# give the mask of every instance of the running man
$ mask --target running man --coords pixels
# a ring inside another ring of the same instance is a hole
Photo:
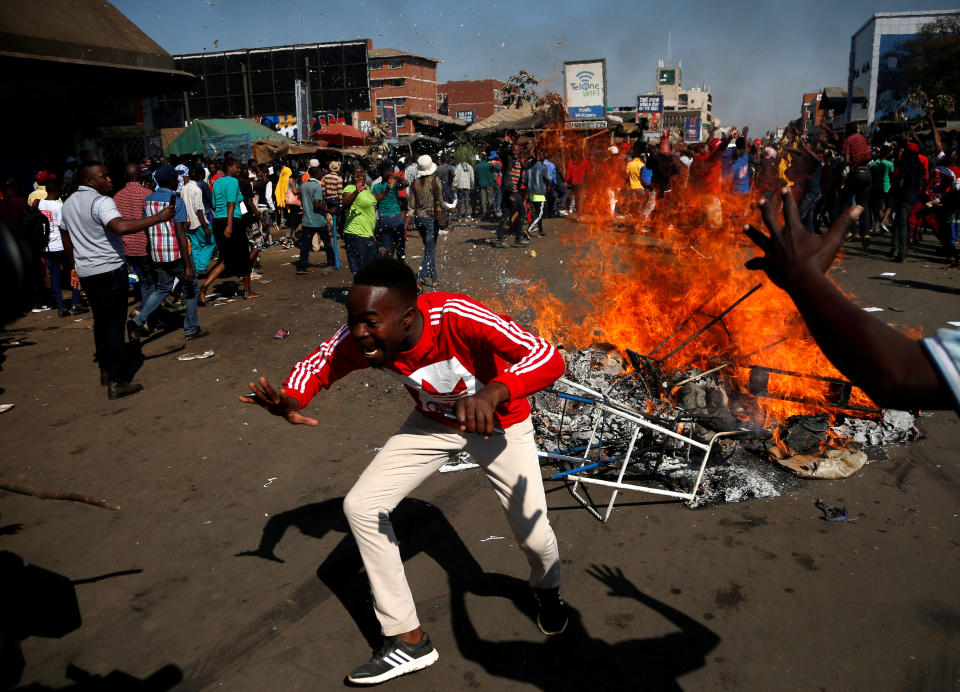
[[[454,455],[465,450],[475,457],[489,479],[531,568],[529,581],[539,602],[538,626],[545,635],[559,634],[567,627],[567,609],[559,594],[560,566],[557,542],[549,521],[527,396],[553,383],[564,373],[564,360],[552,345],[461,293],[432,292],[418,297],[416,276],[405,263],[389,258],[376,258],[357,271],[347,302],[348,323],[293,368],[284,386],[276,392],[263,376],[240,401],[258,405],[293,424],[319,425],[301,412],[320,389],[326,389],[353,370],[375,366],[405,385],[417,408],[382,448],[344,499],[344,511],[363,560],[385,642],[369,662],[353,670],[346,679],[355,684],[376,684],[432,665],[439,656],[421,626],[404,572],[397,540],[388,516],[398,503]]]

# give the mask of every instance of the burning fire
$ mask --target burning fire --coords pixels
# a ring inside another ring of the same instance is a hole
[[[628,209],[626,218],[618,221],[611,212],[610,189],[619,197],[626,197],[622,173],[611,160],[595,161],[586,192],[584,208],[588,220],[560,236],[568,246],[576,299],[565,303],[541,281],[530,286],[513,307],[532,308],[539,333],[572,350],[600,341],[647,355],[666,339],[668,343],[654,354],[660,359],[759,283],[763,285],[722,319],[664,361],[665,373],[729,364],[720,372],[734,391],[750,392],[751,365],[788,373],[769,375],[765,396],[756,397],[755,421],[767,427],[794,414],[835,413],[845,407],[837,406],[828,377],[842,379],[812,339],[790,298],[761,274],[747,270],[743,263],[757,252],[741,230],[747,221],[762,227],[756,203],[760,194],[740,195],[724,189],[715,195],[675,177],[671,194],[657,201],[656,210],[643,222],[642,205],[619,200],[621,209]],[[877,408],[861,390],[847,389],[843,402],[856,407]],[[557,145],[554,161],[569,158],[569,143],[564,151]],[[793,374],[821,376],[815,380]]]

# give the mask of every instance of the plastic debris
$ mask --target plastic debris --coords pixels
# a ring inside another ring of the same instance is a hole
[[[277,477],[271,477],[270,479],[269,477],[263,487],[266,488],[270,486],[274,480],[277,480]]]
[[[15,407],[15,404],[0,404],[0,414],[4,413],[10,410]]]
[[[883,308],[879,307],[867,307],[862,309],[867,312],[872,312],[883,311]]]
[[[848,515],[846,507],[833,507],[828,505],[818,498],[814,504],[824,514],[820,518],[825,521],[836,522],[843,522],[848,520]]]
[[[282,340],[289,336],[289,331],[284,329],[280,329],[274,336],[275,339]]]
[[[480,542],[486,542],[496,540],[502,540],[506,537],[500,536],[496,536],[492,535],[487,538],[481,540]]]
[[[185,354],[178,357],[178,361],[189,361],[199,359],[204,359],[214,356],[214,350],[208,350],[201,353]]]

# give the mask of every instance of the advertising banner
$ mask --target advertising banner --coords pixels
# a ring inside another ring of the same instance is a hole
[[[476,114],[474,110],[457,110],[455,116],[456,118],[462,120],[472,123],[476,122]]]
[[[396,113],[396,107],[394,103],[385,101],[381,103],[382,118],[390,128],[390,139],[398,139],[398,127]]]
[[[568,120],[581,120],[603,118],[606,111],[606,82],[605,59],[587,61],[564,62],[565,89]]]
[[[310,112],[308,105],[308,99],[306,82],[299,79],[295,81],[295,102],[297,130],[297,135],[296,140],[301,143],[308,141],[311,134],[309,126],[306,124],[310,122],[308,115]]]
[[[686,117],[684,120],[684,141],[688,143],[700,142],[702,138],[702,122],[700,117]]]
[[[662,128],[663,96],[659,94],[655,95],[641,95],[637,97],[637,105],[636,122],[641,123],[645,118],[647,123],[644,132],[659,132]]]

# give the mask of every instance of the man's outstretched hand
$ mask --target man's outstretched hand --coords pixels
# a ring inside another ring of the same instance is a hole
[[[764,224],[769,232],[769,236],[749,224],[744,226],[744,233],[766,254],[751,259],[745,265],[750,269],[762,269],[776,285],[788,291],[810,272],[825,273],[830,266],[848,231],[863,210],[860,206],[851,207],[840,215],[825,235],[808,234],[800,220],[797,205],[788,188],[782,188],[782,194],[785,225],[781,226],[774,204],[765,199],[760,199],[761,213]]]
[[[252,394],[237,396],[241,403],[258,405],[275,415],[283,417],[291,424],[301,424],[311,426],[318,426],[318,420],[302,415],[299,411],[298,401],[272,388],[265,377],[261,376],[259,380],[259,387],[253,383],[248,383]]]

